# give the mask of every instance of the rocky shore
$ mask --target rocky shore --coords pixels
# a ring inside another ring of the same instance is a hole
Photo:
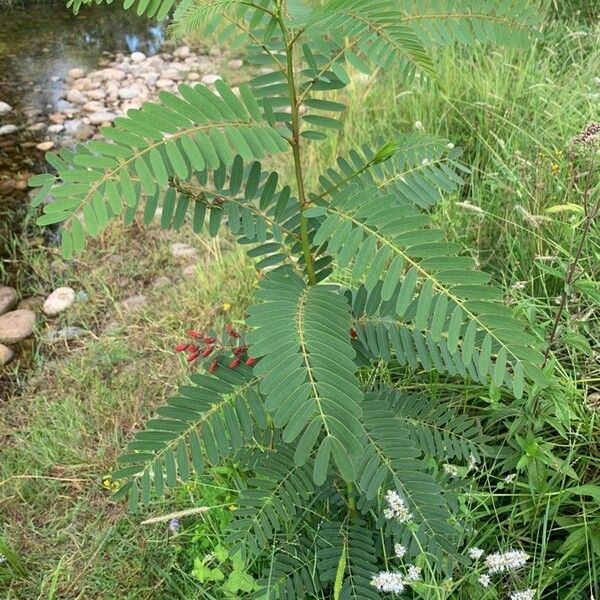
[[[199,52],[184,45],[150,56],[140,52],[102,57],[95,70],[87,71],[81,68],[71,68],[64,84],[62,96],[44,113],[34,112],[19,116],[11,105],[0,97],[0,154],[16,156],[15,165],[0,163],[6,177],[0,177],[0,197],[8,195],[15,190],[27,190],[27,180],[33,173],[23,168],[22,153],[41,153],[65,146],[71,146],[87,139],[100,137],[99,130],[102,126],[108,125],[131,108],[139,108],[145,101],[156,100],[161,90],[176,91],[177,86],[184,82],[191,84],[199,82],[210,86],[219,78],[223,68],[233,72],[242,66],[242,60],[235,58],[229,59],[216,49]]]

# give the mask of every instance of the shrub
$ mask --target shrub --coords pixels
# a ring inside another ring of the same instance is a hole
[[[456,192],[468,170],[460,161],[460,150],[442,139],[417,133],[362,145],[321,176],[316,190],[308,190],[302,150],[343,127],[341,93],[355,74],[394,66],[410,81],[436,86],[431,47],[455,42],[525,44],[537,19],[524,2],[414,1],[399,9],[393,0],[332,0],[312,9],[297,0],[184,0],[175,11],[176,30],[215,33],[235,46],[248,41],[247,62],[264,70],[236,92],[219,80],[214,87],[180,85],[178,95],[161,91],[159,103],[147,103],[102,131],[108,141],[96,141],[47,157],[57,173],[34,176],[32,185],[41,186],[35,205],[50,192],[57,200],[45,206],[39,225],[62,223],[62,251],[66,259],[84,249],[87,236],[97,235],[117,215],[132,223],[139,211],[150,224],[161,204],[160,226],[177,230],[189,222],[194,231],[216,236],[224,225],[245,246],[262,274],[245,322],[219,331],[191,332],[190,361],[205,359],[207,372],[195,374],[131,442],[113,478],[124,481],[116,496],[127,497],[134,510],[205,467],[225,460],[250,464],[255,474],[238,499],[228,538],[232,555],[271,557],[261,593],[281,597],[377,598],[376,587],[397,590],[411,580],[410,574],[374,577],[397,543],[431,572],[459,560],[455,487],[436,469],[436,462],[451,458],[472,463],[490,451],[477,421],[448,407],[399,391],[419,369],[461,381],[470,380],[520,396],[546,384],[539,339],[502,304],[502,291],[430,223],[428,212],[444,194]],[[284,185],[270,158],[288,152],[293,156],[294,184]],[[174,0],[139,0],[137,12],[165,17]],[[413,584],[420,573],[413,567]]]

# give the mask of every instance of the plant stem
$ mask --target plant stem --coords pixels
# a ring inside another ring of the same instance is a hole
[[[356,500],[353,495],[354,489],[354,484],[351,482],[347,482],[346,487],[347,488],[348,504],[350,516],[351,519],[354,519],[357,515]]]
[[[294,167],[297,186],[300,217],[301,239],[302,250],[305,261],[309,285],[314,286],[316,282],[316,278],[313,258],[310,249],[310,244],[308,234],[308,220],[304,213],[307,202],[302,164],[301,160],[299,106],[296,87],[294,67],[294,40],[288,42],[286,29],[281,19],[281,13],[279,13],[279,22],[283,33],[287,51],[287,76],[290,99],[292,132],[291,144],[293,152]]]
[[[567,300],[571,292],[571,286],[575,277],[575,273],[590,231],[591,226],[600,209],[600,200],[596,203],[594,207],[590,208],[589,204],[590,182],[590,176],[592,169],[590,166],[584,192],[585,222],[580,241],[573,260],[566,276],[564,289],[561,295],[561,300],[548,341],[544,355],[544,360],[542,368],[546,365],[552,347],[555,341],[562,316],[565,309]]]

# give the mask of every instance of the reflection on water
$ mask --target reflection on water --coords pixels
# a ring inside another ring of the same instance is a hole
[[[64,80],[70,68],[79,67],[90,69],[95,67],[103,52],[126,52],[141,51],[149,55],[157,52],[163,41],[163,28],[133,14],[124,12],[116,6],[94,6],[83,9],[76,18],[60,3],[33,3],[23,7],[0,10],[0,99],[15,107],[17,113],[12,119],[36,112],[45,113],[52,108],[64,92]]]

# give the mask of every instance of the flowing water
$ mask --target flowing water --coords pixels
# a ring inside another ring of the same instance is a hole
[[[113,53],[141,51],[148,55],[158,52],[164,39],[163,28],[131,13],[125,13],[117,5],[84,7],[78,16],[74,16],[64,7],[64,3],[36,2],[10,8],[0,8],[0,100],[12,106],[13,110],[5,115],[0,115],[0,125],[16,125],[19,129],[14,133],[0,136],[0,255],[4,259],[0,265],[0,281],[12,279],[9,266],[14,262],[7,259],[9,238],[18,228],[25,212],[26,193],[25,180],[40,168],[44,154],[35,147],[39,142],[52,138],[47,135],[48,115],[60,108],[66,89],[66,78],[69,70],[77,66],[89,71]]]

